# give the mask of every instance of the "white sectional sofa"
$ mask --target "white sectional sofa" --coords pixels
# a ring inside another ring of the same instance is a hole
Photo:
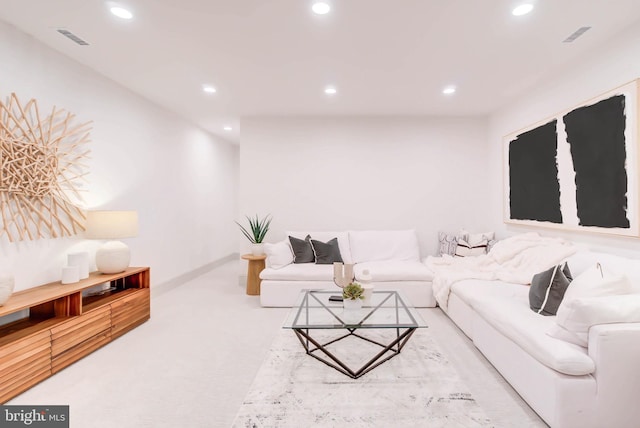
[[[588,329],[587,347],[583,347],[548,335],[557,325],[557,316],[541,316],[529,308],[529,286],[494,280],[464,279],[452,283],[445,312],[461,329],[530,406],[553,428],[565,428],[640,427],[640,323],[636,322],[618,322],[591,325]],[[586,251],[578,251],[567,260],[574,278],[597,263],[608,269],[625,275],[629,278],[635,293],[640,293],[640,261]],[[624,295],[633,302],[640,302],[638,295]],[[640,312],[640,303],[637,310],[632,310],[636,318]]]
[[[407,296],[414,307],[435,307],[436,303],[431,287],[432,272],[421,262],[418,238],[414,230],[379,231],[308,232],[304,231],[286,232],[285,240],[278,244],[283,249],[288,242],[288,236],[303,239],[308,235],[313,239],[325,242],[337,237],[340,252],[344,263],[355,263],[354,272],[357,281],[361,278],[364,270],[369,270],[374,286],[388,290],[402,290]],[[268,251],[267,266],[261,273],[261,305],[267,307],[291,307],[302,289],[338,289],[333,280],[333,264],[293,263],[293,254],[283,262],[272,263]]]

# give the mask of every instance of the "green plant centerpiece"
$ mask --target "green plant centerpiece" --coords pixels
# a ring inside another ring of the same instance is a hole
[[[253,244],[258,244],[262,243],[269,229],[272,219],[270,215],[268,215],[264,218],[260,219],[256,213],[255,219],[245,215],[249,223],[249,229],[246,228],[238,222],[236,220],[236,223],[240,228],[245,237]]]
[[[359,300],[357,299],[364,300],[364,290],[360,284],[355,282],[352,282],[343,288],[343,299],[350,300]]]

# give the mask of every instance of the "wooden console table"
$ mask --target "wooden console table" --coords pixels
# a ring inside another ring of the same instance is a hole
[[[119,274],[103,274],[96,272],[90,274],[89,278],[73,284],[63,284],[55,282],[14,293],[0,310],[0,318],[25,310],[29,313],[23,318],[0,326],[0,404],[5,402],[141,324],[150,318],[150,269],[146,267],[132,267]],[[83,291],[105,283],[110,283],[111,289],[100,294],[83,296]]]
[[[265,269],[265,265],[266,255],[262,255],[244,254],[241,258],[248,261],[248,270],[247,274],[246,295],[260,295],[260,290],[261,280],[259,276],[261,271]]]

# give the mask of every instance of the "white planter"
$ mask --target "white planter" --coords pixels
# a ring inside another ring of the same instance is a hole
[[[344,299],[343,302],[343,306],[345,310],[357,310],[362,308],[363,303],[362,299],[357,299],[353,300],[349,299]]]
[[[257,256],[264,255],[264,244],[262,243],[253,243],[255,244],[251,244],[251,251],[254,256]]]
[[[11,295],[13,291],[15,282],[13,275],[3,274],[0,273],[0,306],[4,305]]]

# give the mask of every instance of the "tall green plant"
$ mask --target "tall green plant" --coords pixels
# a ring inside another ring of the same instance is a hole
[[[257,244],[262,243],[265,236],[269,229],[272,219],[270,215],[267,215],[264,219],[260,219],[256,213],[255,219],[245,215],[249,223],[249,230],[236,221],[242,232],[247,239],[252,243]]]

